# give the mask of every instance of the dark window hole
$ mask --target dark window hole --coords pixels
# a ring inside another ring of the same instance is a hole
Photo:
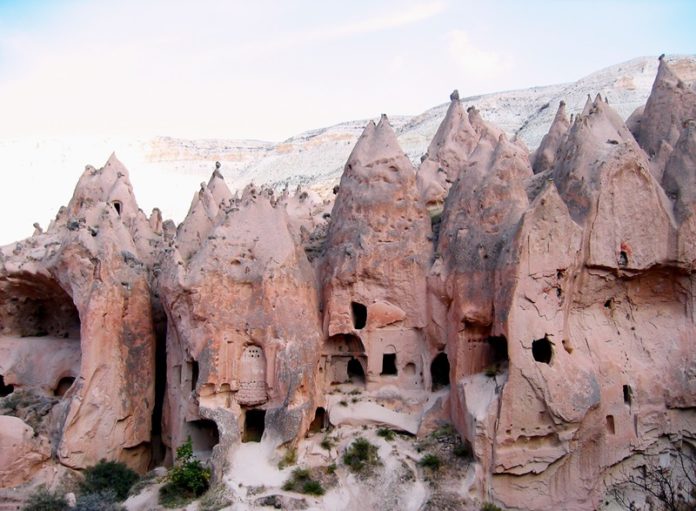
[[[398,373],[396,363],[396,356],[395,352],[390,354],[383,354],[382,370],[381,375],[397,375]]]
[[[626,252],[625,251],[621,251],[619,255],[618,263],[620,267],[624,267],[627,266],[628,262],[628,257]]]
[[[509,361],[507,341],[505,336],[491,336],[487,338],[487,342],[490,346],[492,357],[492,363],[498,363]]]
[[[188,423],[190,430],[193,450],[196,452],[208,452],[212,451],[213,447],[219,443],[219,431],[215,421],[206,419],[202,419]]]
[[[548,340],[549,339],[545,337],[541,339],[534,340],[532,344],[532,353],[535,361],[543,363],[550,364],[552,358],[553,352],[552,343]]]
[[[122,210],[122,203],[119,201],[113,201],[112,204],[115,210],[120,217]]]
[[[630,406],[632,403],[632,390],[630,386],[631,385],[623,385],[623,395],[624,403]]]
[[[360,303],[356,302],[352,302],[351,307],[353,319],[354,328],[358,330],[362,329],[366,326],[367,318],[367,307]]]
[[[365,383],[365,373],[362,365],[360,361],[356,358],[351,358],[347,365],[347,369],[348,377],[352,383]]]
[[[606,425],[607,431],[612,435],[616,434],[615,433],[615,426],[614,419],[613,415],[607,415],[606,418]]]
[[[195,392],[197,385],[199,377],[199,366],[198,362],[194,360],[190,362],[191,368],[191,390]]]

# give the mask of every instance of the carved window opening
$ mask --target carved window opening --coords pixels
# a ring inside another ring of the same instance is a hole
[[[534,340],[532,344],[532,353],[535,361],[547,364],[550,364],[553,356],[553,349],[552,344],[547,337],[543,337],[545,338]]]
[[[237,402],[244,405],[256,405],[264,403],[267,399],[266,386],[266,359],[262,348],[255,345],[250,345],[245,348],[241,358],[239,383],[240,387],[237,397]]]
[[[198,383],[199,377],[199,363],[195,360],[191,362],[191,391],[195,391]]]
[[[625,251],[621,251],[619,255],[618,262],[619,267],[624,267],[628,265],[628,257],[626,252]]]
[[[119,216],[121,215],[122,211],[122,203],[119,201],[112,201],[112,205],[115,210]]]
[[[410,362],[405,365],[404,369],[404,373],[408,376],[415,376],[416,372],[416,367],[414,363]]]
[[[612,435],[616,434],[615,433],[615,424],[613,415],[607,415],[606,418],[606,428],[608,433]]]
[[[12,393],[14,390],[14,386],[9,384],[7,385],[5,384],[3,375],[0,375],[0,397],[5,397]]]
[[[246,411],[245,415],[244,430],[242,440],[242,442],[261,442],[265,428],[265,418],[266,410],[252,409]]]
[[[630,406],[632,403],[632,390],[630,386],[631,385],[623,385],[623,396],[624,402],[625,404]]]
[[[396,353],[383,353],[382,370],[381,375],[397,375],[398,373],[396,361]]]
[[[54,395],[58,397],[63,397],[73,385],[75,380],[74,376],[68,376],[61,378],[56,386],[54,391]]]
[[[433,360],[431,364],[431,368],[432,390],[434,391],[449,386],[450,382],[450,366],[447,355],[443,352],[440,352]]]
[[[356,302],[352,302],[351,306],[354,328],[357,330],[363,329],[366,325],[367,319],[367,307],[363,304]]]

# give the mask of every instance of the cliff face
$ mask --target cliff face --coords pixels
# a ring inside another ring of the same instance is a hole
[[[152,462],[170,461],[173,450],[190,436],[198,456],[209,459],[219,480],[232,470],[246,442],[259,441],[267,453],[280,446],[299,446],[307,433],[329,424],[381,424],[423,437],[441,421],[451,421],[474,452],[464,491],[472,501],[492,500],[513,509],[595,509],[618,476],[645,464],[645,453],[668,454],[696,439],[696,293],[696,141],[691,100],[695,88],[683,63],[661,61],[652,95],[627,126],[602,96],[587,99],[583,112],[569,121],[562,102],[547,134],[534,154],[470,108],[465,111],[455,91],[446,115],[417,170],[402,150],[387,117],[366,126],[346,163],[333,204],[299,188],[294,194],[251,186],[233,196],[218,169],[195,195],[187,216],[178,228],[155,212],[148,220],[138,208],[125,169],[113,155],[102,169],[86,168],[72,199],[47,230],[0,251],[0,408],[15,392],[33,396],[46,412],[29,426],[26,410],[14,410],[0,434],[12,455],[0,454],[0,484],[11,487],[54,462],[80,469],[103,457],[123,460],[142,471]],[[332,395],[349,389],[354,397],[351,405]]]

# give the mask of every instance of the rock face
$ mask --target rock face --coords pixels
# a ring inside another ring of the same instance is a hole
[[[29,479],[50,462],[81,469],[103,457],[123,460],[142,471],[152,463],[169,462],[175,449],[190,436],[197,456],[209,459],[218,481],[238,469],[240,457],[300,444],[304,435],[325,425],[383,425],[422,436],[442,420],[451,421],[474,451],[468,477],[460,482],[471,502],[493,501],[507,509],[596,509],[621,476],[645,465],[644,453],[658,453],[669,466],[671,451],[696,444],[696,135],[689,63],[662,60],[649,103],[626,124],[602,96],[588,99],[582,112],[569,121],[562,101],[546,136],[533,154],[471,108],[465,111],[455,90],[448,111],[417,170],[404,153],[386,116],[367,124],[346,163],[333,205],[300,188],[293,194],[249,185],[240,196],[231,194],[218,167],[195,195],[187,217],[178,227],[155,211],[149,219],[138,209],[124,168],[113,155],[103,169],[86,168],[72,199],[46,231],[0,250],[0,412],[14,417],[0,416],[0,485],[10,486]],[[372,399],[349,404],[334,394],[346,388]],[[261,442],[256,452],[244,442]]]

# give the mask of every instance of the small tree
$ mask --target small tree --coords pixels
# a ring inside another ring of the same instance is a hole
[[[194,458],[191,437],[177,449],[175,466],[170,470],[169,477],[169,482],[160,489],[160,502],[166,507],[177,507],[203,494],[209,488],[210,475],[210,471],[202,466],[200,461]]]
[[[128,496],[129,489],[139,480],[138,474],[129,468],[123,463],[115,461],[107,461],[103,458],[99,463],[84,470],[85,479],[80,486],[81,492],[85,494],[99,493],[109,491],[114,493],[116,501],[124,501]]]

